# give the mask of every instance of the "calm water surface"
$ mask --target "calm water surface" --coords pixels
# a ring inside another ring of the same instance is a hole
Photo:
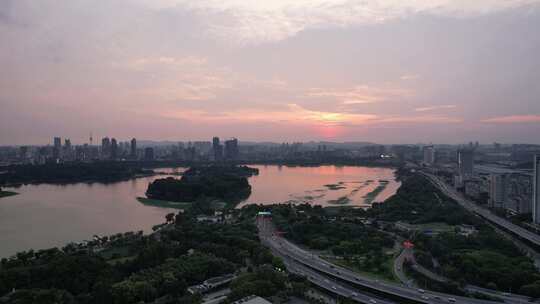
[[[91,239],[94,234],[108,235],[120,232],[142,230],[149,232],[152,226],[162,222],[166,214],[176,210],[142,205],[136,200],[136,196],[144,196],[148,183],[164,176],[155,176],[108,184],[95,183],[91,184],[83,183],[64,185],[28,185],[12,190],[21,194],[15,196],[0,198],[0,257],[6,257],[19,251],[32,248],[39,249],[65,245],[67,242]],[[382,184],[379,180],[388,180],[384,190],[376,197],[375,201],[381,201],[395,193],[400,184],[394,180],[394,170],[385,168],[349,167],[326,166],[314,167],[252,166],[260,169],[260,174],[251,178],[252,194],[241,206],[251,203],[305,202],[327,206],[336,204],[336,200],[346,197],[349,205],[366,206],[366,195]],[[183,171],[181,168],[166,170]]]

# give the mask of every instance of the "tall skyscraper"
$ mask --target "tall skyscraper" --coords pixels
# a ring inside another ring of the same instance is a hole
[[[110,157],[112,160],[116,160],[118,157],[118,144],[116,139],[114,138],[112,138],[111,141],[110,153]]]
[[[469,176],[473,174],[474,164],[474,149],[470,148],[462,148],[458,150],[458,166],[460,175],[465,176]]]
[[[61,146],[61,137],[54,137],[54,147],[56,148],[60,148]]]
[[[425,146],[423,150],[423,161],[425,164],[432,165],[435,163],[435,149],[433,145],[428,145],[430,146]]]
[[[507,192],[508,180],[508,176],[505,174],[490,174],[490,185],[489,206],[493,208],[499,208],[503,207],[508,197]]]
[[[146,147],[144,151],[144,159],[148,161],[150,161],[154,160],[154,149],[151,147]]]
[[[533,189],[532,212],[533,219],[533,223],[538,224],[540,224],[540,155],[535,155],[534,158],[534,166]]]
[[[110,144],[111,146],[110,139],[107,137],[106,137],[102,139],[101,152],[101,158],[104,159],[109,158],[110,156]]]
[[[61,138],[59,137],[54,137],[54,138],[53,157],[55,161],[59,160],[61,157],[61,147],[62,149]]]
[[[217,161],[221,160],[223,157],[223,147],[220,143],[220,141],[219,137],[213,137],[212,146],[213,151],[214,155],[214,160]]]
[[[130,158],[132,159],[136,159],[137,157],[137,143],[135,138],[134,137],[131,141],[130,146]]]
[[[228,140],[225,141],[225,159],[230,160],[236,160],[238,157],[239,152],[238,147],[238,140],[235,138]]]

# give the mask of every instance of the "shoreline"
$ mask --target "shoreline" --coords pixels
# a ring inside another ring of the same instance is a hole
[[[144,197],[136,197],[137,201],[144,205],[162,208],[170,208],[175,209],[184,210],[191,207],[192,203],[188,202],[178,202],[155,199]]]
[[[51,185],[70,185],[82,183],[87,184],[99,183],[102,184],[109,184],[118,182],[127,181],[134,179],[141,178],[163,175],[164,174],[152,172],[154,173],[142,174],[136,174],[132,176],[112,179],[94,179],[90,178],[86,179],[84,178],[76,180],[71,180],[71,181],[59,179],[57,180],[48,180],[46,181],[36,180],[24,182],[2,184],[1,187],[12,188],[18,188],[22,186],[29,185],[44,185],[42,184]]]
[[[8,191],[0,191],[0,198],[14,196],[19,194],[18,192]]]

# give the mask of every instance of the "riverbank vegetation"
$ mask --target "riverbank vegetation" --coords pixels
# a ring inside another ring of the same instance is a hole
[[[155,199],[151,199],[143,197],[137,197],[137,200],[141,203],[145,205],[157,207],[168,208],[178,209],[182,209],[183,210],[191,207],[193,203],[187,202],[176,202],[163,200]]]
[[[412,175],[403,173],[398,177],[403,181],[401,186],[394,195],[382,203],[374,203],[372,207],[368,210],[369,216],[379,220],[391,222],[401,221],[405,221],[412,224],[437,223],[447,223],[448,225],[469,224],[477,223],[478,221],[474,216],[462,208],[454,201],[443,194],[425,178],[419,174]]]
[[[17,192],[9,191],[3,191],[0,187],[0,198],[5,197],[16,195],[18,194]]]
[[[121,162],[105,161],[104,162],[82,163],[47,164],[39,165],[16,165],[5,167],[5,172],[0,173],[0,185],[12,185],[34,183],[60,183],[93,182],[114,182],[140,176],[152,175],[154,171],[142,169],[142,167]]]
[[[57,248],[46,250],[21,252],[9,259],[2,259],[0,265],[0,303],[40,303],[45,304],[90,303],[119,304],[142,303],[201,303],[201,295],[188,292],[188,286],[199,284],[210,278],[226,274],[233,274],[237,277],[230,285],[231,292],[227,301],[236,300],[252,294],[269,297],[292,292],[288,277],[275,269],[283,269],[283,263],[259,243],[253,216],[235,212],[229,223],[210,223],[197,221],[197,211],[193,208],[183,213],[167,215],[167,224],[163,225],[153,234],[129,233],[97,238],[87,244],[71,244],[61,249]]]

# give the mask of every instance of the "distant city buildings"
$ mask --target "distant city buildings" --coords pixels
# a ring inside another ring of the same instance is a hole
[[[444,177],[468,197],[491,208],[503,209],[512,214],[532,214],[533,222],[540,225],[540,164],[539,159],[540,145],[512,145],[497,143],[482,145],[472,142],[464,146],[440,144],[436,145],[381,145],[366,143],[300,142],[267,143],[247,142],[239,143],[238,139],[234,138],[222,141],[217,136],[208,141],[164,142],[138,141],[134,138],[126,141],[120,141],[110,136],[102,137],[100,144],[92,145],[91,135],[84,144],[73,144],[70,138],[53,137],[50,144],[43,146],[29,146],[0,147],[0,165],[21,164],[36,164],[72,162],[117,161],[149,161],[208,162],[246,162],[311,164],[330,163],[356,163],[360,160],[385,164],[405,165],[410,168],[420,165],[427,166],[426,170]],[[534,158],[534,167],[530,162]]]

